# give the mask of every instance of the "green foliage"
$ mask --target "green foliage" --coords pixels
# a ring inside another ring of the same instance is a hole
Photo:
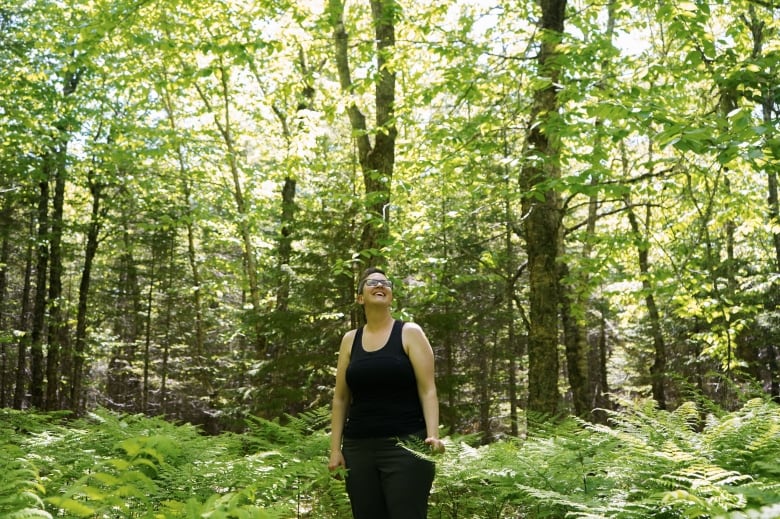
[[[52,516],[46,509],[44,499],[46,492],[45,480],[41,477],[36,454],[22,447],[21,439],[30,435],[42,434],[51,428],[61,414],[42,415],[5,409],[0,409],[0,480],[0,517],[11,519],[51,518]]]
[[[226,433],[219,436],[205,436],[192,426],[170,424],[163,420],[135,415],[118,415],[101,409],[86,418],[68,423],[59,423],[41,415],[12,413],[3,434],[2,453],[9,477],[0,487],[0,509],[5,513],[17,512],[31,518],[36,509],[44,517],[118,517],[194,518],[205,517],[233,518],[285,518],[306,513],[316,517],[341,517],[349,510],[342,484],[332,479],[326,470],[328,441],[323,429],[328,411],[321,410],[290,418],[286,425],[260,419],[251,419],[245,434]],[[36,427],[21,428],[29,422]]]
[[[708,413],[689,402],[672,412],[659,410],[650,403],[625,404],[624,410],[610,412],[611,425],[597,425],[572,419],[557,423],[539,423],[523,439],[507,439],[476,448],[474,437],[459,436],[447,439],[447,453],[430,457],[424,445],[412,444],[408,447],[438,464],[428,517],[439,519],[502,519],[508,517],[563,518],[776,518],[780,499],[780,407],[770,402],[754,399],[734,413]],[[5,477],[0,485],[0,511],[3,517],[195,518],[348,518],[350,513],[343,482],[331,477],[326,468],[328,409],[321,408],[279,421],[251,418],[245,432],[203,437],[196,428],[133,415],[119,415],[102,410],[82,420],[66,422],[48,415],[5,412],[0,447]]]
[[[0,480],[0,511],[3,517],[13,518],[52,517],[45,510],[42,495],[46,492],[33,463],[24,458],[24,452],[17,446],[2,442],[0,446],[0,470],[3,476]]]
[[[777,474],[780,408],[776,404],[755,400],[736,412],[722,416],[705,415],[693,404],[685,404],[673,412],[660,411],[651,404],[631,405],[623,411],[610,413],[612,425],[602,426],[570,420],[521,440],[507,440],[476,449],[463,444],[456,446],[439,466],[433,507],[441,518],[560,517],[597,518],[650,518],[769,517],[780,501],[780,479]]]
[[[499,437],[513,426],[506,417],[526,398],[529,283],[522,201],[553,188],[561,197],[562,248],[584,338],[603,334],[604,392],[645,395],[654,352],[647,326],[656,318],[666,348],[669,407],[680,405],[692,384],[731,410],[739,403],[720,381],[744,385],[737,368],[769,387],[778,343],[776,222],[768,205],[780,155],[778,132],[778,19],[765,2],[571,2],[560,50],[561,77],[555,80],[561,111],[542,129],[560,137],[560,155],[548,158],[528,144],[534,90],[551,84],[537,69],[539,2],[403,2],[387,66],[398,74],[395,120],[399,131],[386,222],[391,239],[384,249],[358,250],[365,223],[365,186],[356,162],[356,140],[343,111],[353,99],[371,120],[376,76],[369,1],[350,2],[346,19],[355,90],[344,97],[332,55],[333,39],[319,2],[134,0],[74,2],[7,0],[0,9],[0,187],[2,195],[0,341],[8,372],[2,394],[10,396],[16,368],[25,379],[30,358],[16,358],[31,332],[28,305],[46,284],[32,279],[35,249],[47,240],[35,232],[39,182],[48,178],[47,155],[61,148],[66,180],[62,259],[58,266],[70,288],[56,304],[75,317],[93,189],[103,189],[98,248],[85,298],[84,352],[64,348],[62,394],[72,387],[68,367],[84,361],[83,394],[47,406],[100,402],[126,413],[143,412],[210,426],[209,431],[242,430],[245,416],[281,417],[275,422],[250,421],[249,434],[202,441],[197,431],[100,411],[59,431],[54,418],[31,414],[9,418],[23,432],[24,452],[2,451],[14,483],[2,487],[3,504],[28,511],[56,503],[74,514],[155,507],[187,515],[250,507],[298,507],[322,518],[345,505],[342,488],[320,470],[322,434],[305,432],[286,416],[329,401],[339,337],[359,320],[354,299],[354,271],[366,257],[385,257],[397,283],[396,315],[423,324],[436,353],[443,422],[455,431]],[[587,509],[598,497],[576,498],[583,489],[614,483],[628,502],[651,503],[644,490],[623,490],[632,474],[570,473],[598,458],[571,423],[565,433],[549,431],[528,456],[556,455],[526,467],[527,480],[485,478],[507,453],[462,449],[477,465],[456,465],[450,481],[446,455],[434,498],[443,514],[499,516],[512,506],[542,516]],[[756,421],[743,418],[721,442],[742,440],[754,450],[684,469],[632,446],[657,491],[656,501],[686,502],[693,513],[715,499],[734,506],[719,489],[751,463],[750,477],[776,479],[771,430],[753,431]],[[518,173],[528,166],[560,165],[561,177],[526,191],[518,185]],[[615,416],[615,423],[657,440],[648,423],[661,420],[651,408],[642,423],[635,414]],[[749,505],[772,507],[774,492],[740,483]],[[292,201],[278,197],[288,178],[297,182]],[[642,222],[632,232],[624,216],[630,207]],[[660,315],[652,318],[645,302],[653,295]],[[694,479],[706,498],[681,484]],[[649,270],[640,271],[636,260],[646,253]],[[63,95],[77,74],[78,90]],[[255,295],[248,275],[257,273]]]

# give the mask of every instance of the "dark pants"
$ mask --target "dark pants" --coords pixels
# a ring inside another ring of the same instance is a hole
[[[350,500],[354,519],[423,519],[427,517],[428,498],[434,477],[435,467],[434,463],[421,458],[398,444],[399,438],[378,438],[374,439],[344,439],[342,449],[347,468],[346,487]]]

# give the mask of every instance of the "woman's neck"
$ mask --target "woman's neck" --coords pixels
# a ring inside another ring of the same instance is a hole
[[[366,327],[372,330],[376,330],[384,328],[390,325],[394,320],[388,307],[365,307],[366,323]]]

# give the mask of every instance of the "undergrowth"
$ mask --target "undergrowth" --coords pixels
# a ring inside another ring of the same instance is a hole
[[[448,437],[446,454],[433,457],[438,467],[428,516],[432,519],[574,518],[718,518],[727,519],[780,517],[780,407],[768,401],[753,400],[736,412],[718,414],[689,402],[672,412],[660,411],[650,403],[634,404],[611,414],[609,427],[571,419],[556,424],[539,424],[525,438],[505,440],[476,448],[472,437]],[[160,419],[98,410],[83,419],[68,421],[64,415],[0,410],[0,517],[11,519],[42,518],[202,518],[225,519],[350,518],[343,482],[332,478],[327,470],[329,412],[323,408],[277,422],[251,418],[244,433],[205,436],[194,426],[172,424]]]
[[[673,519],[678,518],[780,518],[780,407],[770,402],[753,399],[739,411],[718,416],[713,414],[705,415],[691,402],[672,412],[660,411],[651,403],[636,404],[621,411],[610,413],[610,426],[595,425],[573,419],[539,430],[521,440],[508,440],[477,449],[461,446],[439,464],[439,474],[431,517],[438,519],[567,518]]]

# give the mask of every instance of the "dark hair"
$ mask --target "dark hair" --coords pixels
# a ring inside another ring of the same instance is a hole
[[[362,293],[362,292],[366,279],[372,274],[378,273],[386,276],[385,271],[377,267],[368,267],[361,273],[360,280],[358,286],[358,294]]]

